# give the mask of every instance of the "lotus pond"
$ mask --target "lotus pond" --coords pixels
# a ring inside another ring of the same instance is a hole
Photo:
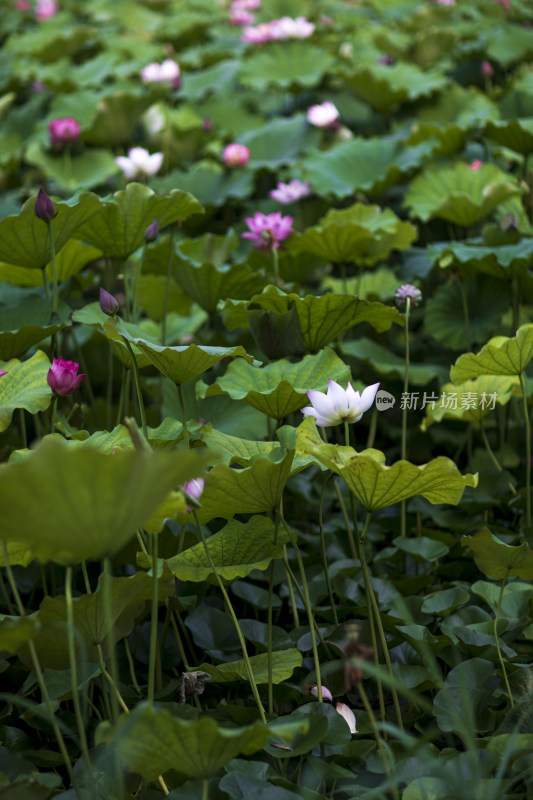
[[[533,798],[533,533],[531,502],[533,363],[533,7],[528,0],[226,0],[0,0],[0,673],[0,797],[10,800],[151,800],[162,796],[181,800],[352,800],[491,800]]]

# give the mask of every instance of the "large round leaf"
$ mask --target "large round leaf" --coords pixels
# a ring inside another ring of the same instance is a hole
[[[70,308],[60,300],[57,314],[52,319],[52,300],[36,294],[30,294],[14,305],[0,304],[0,359],[5,360],[25,354],[27,350],[49,336],[66,327]]]
[[[426,250],[428,257],[434,262],[439,262],[440,267],[457,267],[466,278],[470,277],[478,272],[509,280],[522,276],[530,266],[533,256],[533,238],[525,238],[517,243],[490,247],[484,246],[479,239],[461,242],[437,243],[428,246]]]
[[[233,197],[243,199],[249,196],[253,190],[253,172],[248,169],[230,170],[210,161],[198,161],[187,171],[174,170],[164,177],[153,180],[152,185],[158,190],[169,191],[176,187],[185,192],[194,192],[194,196],[206,207],[222,205],[228,198]]]
[[[70,239],[57,255],[56,260],[57,275],[59,284],[69,277],[76,274],[92,261],[98,259],[102,254],[100,249],[85,244],[75,239]],[[16,286],[33,287],[41,287],[43,283],[43,276],[39,271],[25,267],[15,266],[10,264],[0,263],[0,281],[8,281]],[[44,268],[49,284],[53,278],[51,262]]]
[[[411,101],[432,94],[436,91],[445,87],[447,79],[444,74],[435,70],[423,70],[412,64],[398,63],[394,65],[387,65],[375,64],[359,68],[349,80],[350,85],[354,88],[355,92],[377,110],[384,112],[390,111],[407,101]]]
[[[462,546],[467,546],[472,550],[477,567],[486,575],[496,580],[501,580],[507,577],[515,576],[527,580],[533,580],[533,551],[525,541],[520,546],[511,546],[503,542],[493,535],[488,528],[484,528],[472,536],[463,536],[461,540]]]
[[[345,384],[351,379],[349,367],[328,347],[314,355],[307,355],[300,362],[292,363],[282,360],[267,365],[259,369],[253,367],[242,359],[236,360],[229,364],[225,374],[203,390],[202,397],[227,393],[232,399],[243,400],[267,415],[280,420],[308,403],[307,391],[310,389],[322,391],[327,390],[329,378]]]
[[[510,149],[520,153],[526,156],[533,152],[533,118],[524,118],[499,121],[489,121],[485,128],[485,133],[489,138]]]
[[[216,266],[210,263],[196,264],[187,259],[178,258],[175,270],[176,279],[187,295],[197,302],[202,308],[211,313],[215,312],[219,301],[229,298],[247,299],[257,292],[261,291],[267,283],[267,279],[251,270],[246,264],[240,263],[229,265]]]
[[[26,544],[41,561],[51,560],[61,564],[76,563],[84,559],[97,559],[117,553],[144,523],[173,488],[202,474],[204,458],[197,452],[123,452],[107,455],[87,447],[72,448],[59,437],[49,437],[25,457],[2,466],[0,470],[0,506],[2,510],[1,538]]]
[[[442,731],[458,733],[465,725],[465,732],[470,731],[469,720],[475,726],[475,730],[479,732],[490,731],[494,724],[488,702],[500,681],[494,669],[494,664],[490,661],[478,657],[462,662],[452,669],[447,676],[443,687],[435,696],[433,707],[438,726]]]
[[[458,387],[451,383],[447,382],[442,385],[438,401],[427,403],[425,407],[426,415],[421,427],[426,431],[433,422],[439,422],[443,419],[457,419],[479,425],[483,420],[495,407],[496,402],[501,405],[506,404],[511,398],[519,380],[514,376],[500,376],[490,375],[478,377],[463,383]]]
[[[81,187],[88,189],[105,183],[108,179],[120,171],[111,153],[106,150],[88,150],[66,162],[62,155],[56,155],[48,153],[38,142],[32,142],[25,154],[25,159],[30,163],[39,167],[47,178],[54,180],[59,186],[67,189],[71,192]]]
[[[299,41],[291,41],[282,43],[274,43],[265,48],[255,48],[251,56],[243,61],[239,75],[240,81],[246,86],[260,92],[272,85],[285,89],[296,87],[311,87],[319,83],[323,75],[327,73],[333,63],[333,57],[327,52],[307,42]]]
[[[290,678],[295,670],[302,665],[302,656],[298,649],[293,648],[285,650],[272,652],[273,683],[279,683]],[[240,660],[218,666],[202,663],[197,669],[208,672],[216,682],[224,682],[248,680],[248,674],[245,660]],[[250,663],[256,683],[261,684],[268,683],[268,654],[264,653],[249,658]]]
[[[389,378],[402,379],[405,373],[405,359],[379,344],[365,337],[343,342],[341,346],[341,353],[369,365],[380,376]],[[427,362],[421,363],[410,361],[409,370],[409,380],[411,384],[423,386],[437,376],[443,383],[448,375],[448,370],[444,367]]]
[[[4,431],[10,424],[14,410],[18,408],[23,409],[33,414],[48,408],[51,402],[52,394],[46,379],[48,371],[51,365],[45,353],[38,350],[31,358],[24,362],[13,359],[1,367],[8,373],[0,378],[0,432]]]
[[[451,369],[450,374],[451,381],[455,384],[461,384],[468,380],[481,375],[520,375],[533,357],[533,324],[527,324],[518,329],[516,336],[511,338],[502,336],[494,337],[477,354],[469,353],[461,355]]]
[[[230,466],[234,464],[245,467],[249,466],[258,457],[269,457],[279,446],[279,442],[266,442],[247,439],[227,434],[209,425],[202,429],[202,440],[211,451],[216,452],[222,462]]]
[[[289,163],[295,160],[299,154],[313,145],[317,145],[320,134],[318,130],[308,125],[305,115],[297,114],[289,118],[277,117],[256,130],[243,134],[239,137],[239,142],[246,145],[250,151],[250,168],[256,168],[265,167],[275,169],[281,165]]]
[[[146,228],[157,220],[160,229],[177,221],[183,221],[192,215],[202,213],[202,207],[195,197],[186,192],[175,189],[166,197],[161,197],[146,186],[138,183],[129,183],[127,187],[104,200],[102,213],[81,227],[77,237],[100,248],[108,257],[124,260],[142,245]]]
[[[32,197],[25,203],[19,215],[5,217],[0,223],[0,261],[35,269],[43,269],[50,262],[51,256],[48,226],[33,213],[36,197]],[[58,215],[50,222],[56,254],[79,229],[91,218],[100,216],[103,206],[99,198],[91,193],[80,194],[75,203],[60,202],[55,204]],[[96,241],[95,246],[99,247],[100,243]]]
[[[425,221],[435,217],[468,227],[484,219],[500,204],[511,197],[520,195],[523,191],[510,178],[507,174],[492,164],[485,164],[477,170],[462,162],[450,167],[444,168],[439,164],[428,167],[412,181],[405,195],[405,205],[411,209],[411,215]]]

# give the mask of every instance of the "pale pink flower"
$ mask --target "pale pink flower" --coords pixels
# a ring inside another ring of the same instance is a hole
[[[183,484],[183,489],[190,498],[198,502],[203,492],[205,485],[205,480],[201,478],[196,478],[198,479],[193,479]],[[189,506],[187,506],[187,511],[191,511],[193,509]]]
[[[253,218],[246,218],[246,222],[250,230],[242,234],[242,237],[254,241],[254,246],[260,250],[270,250],[279,248],[280,242],[284,240],[291,234],[293,230],[292,226],[293,218],[289,216],[282,216],[280,212],[277,212],[266,215],[260,212],[256,212]]]
[[[475,160],[469,164],[469,168],[474,171],[477,171],[482,168],[483,164],[483,162],[479,159]]]
[[[322,695],[322,699],[332,701],[333,699],[332,695],[328,688],[321,684]],[[311,695],[318,698],[318,688],[316,684],[311,687],[310,692]]]
[[[55,0],[37,0],[35,12],[35,16],[37,20],[42,21],[52,17],[59,11],[58,6]]]
[[[275,28],[273,23],[261,23],[255,27],[249,26],[244,27],[240,38],[243,42],[255,44],[261,44],[266,42],[276,40],[276,35]]]
[[[223,151],[223,160],[226,166],[235,167],[242,167],[247,165],[250,157],[250,150],[244,145],[237,143],[231,143],[226,146]]]
[[[289,204],[303,197],[309,196],[311,193],[311,187],[309,182],[303,182],[297,179],[294,179],[287,183],[278,182],[276,189],[270,191],[270,197],[283,204]]]
[[[123,172],[126,178],[131,179],[150,176],[158,172],[162,165],[163,159],[163,153],[160,152],[151,154],[142,147],[133,147],[128,152],[128,156],[119,156],[114,159]]]
[[[481,71],[483,76],[488,78],[493,76],[494,74],[494,70],[491,64],[488,60],[483,60],[481,66]]]
[[[303,415],[315,417],[317,426],[325,427],[337,425],[346,421],[351,423],[359,421],[364,413],[371,407],[380,384],[376,383],[365,388],[362,393],[354,390],[349,382],[345,391],[338,383],[331,379],[326,393],[314,390],[308,390],[307,394],[312,405],[301,409]]]
[[[356,721],[355,716],[353,712],[346,704],[341,702],[337,702],[336,707],[337,712],[344,718],[349,727],[351,735],[357,733],[356,726]]]
[[[229,20],[230,24],[238,26],[248,26],[253,24],[255,20],[255,15],[245,9],[235,8],[237,9],[231,8]]]
[[[455,0],[435,0],[436,4],[446,6],[454,6],[455,4]]]
[[[167,83],[176,89],[180,87],[180,68],[178,63],[171,59],[167,59],[161,63],[153,62],[144,67],[141,71],[141,78],[146,83],[152,82],[157,83]]]
[[[293,38],[304,39],[310,37],[313,33],[315,29],[315,25],[307,20],[303,15],[295,18],[285,16],[279,19],[274,20],[270,23],[274,30],[275,39],[284,39]]]
[[[79,367],[77,362],[54,358],[52,365],[47,374],[47,382],[53,393],[62,396],[66,396],[72,393],[78,388],[86,374],[77,374]]]
[[[409,284],[403,284],[396,289],[394,296],[397,304],[399,308],[405,308],[408,298],[410,301],[410,306],[413,307],[417,305],[422,299],[422,292],[413,285]]]
[[[261,0],[233,0],[230,7],[230,11],[236,10],[240,10],[253,11],[258,10],[261,6]]]
[[[50,141],[53,146],[61,146],[76,141],[79,137],[81,130],[81,125],[72,117],[51,120],[48,126]]]
[[[325,101],[324,103],[311,106],[307,111],[307,119],[309,123],[317,127],[324,128],[330,128],[337,127],[339,122],[339,112],[335,105],[329,101]]]

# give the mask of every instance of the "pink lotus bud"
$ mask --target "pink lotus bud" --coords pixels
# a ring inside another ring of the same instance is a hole
[[[344,718],[349,727],[351,733],[353,734],[357,733],[356,726],[356,721],[355,716],[352,710],[345,704],[339,701],[336,705],[336,709],[339,714]]]
[[[332,695],[328,688],[323,685],[321,685],[322,694],[322,698],[325,700],[332,701],[333,699]],[[318,698],[318,688],[316,684],[311,687],[310,694],[313,696]]]
[[[115,297],[100,286],[100,294],[99,301],[100,307],[103,313],[109,316],[113,316],[117,314],[119,310],[119,304]]]
[[[201,478],[193,479],[183,484],[183,489],[188,496],[193,500],[198,501],[202,494],[205,486],[205,481]],[[189,506],[187,506],[187,511],[191,511],[193,509]]]
[[[144,238],[146,242],[153,242],[157,239],[159,231],[158,228],[158,223],[157,218],[152,224],[147,227],[144,233]]]
[[[479,159],[475,159],[469,166],[469,168],[474,171],[477,171],[482,168],[483,164],[483,162]]]
[[[224,148],[223,155],[223,160],[226,166],[235,167],[242,167],[247,165],[250,157],[250,150],[244,145],[236,143],[231,143]]]
[[[0,377],[1,377],[6,374],[7,374],[7,371],[3,370],[0,370]]]
[[[78,388],[86,374],[77,374],[79,368],[79,364],[75,362],[62,359],[58,359],[54,358],[52,365],[47,374],[47,382],[53,393],[60,396],[66,396],[72,393]]]
[[[40,187],[34,207],[34,212],[36,216],[44,222],[49,223],[52,219],[56,217],[58,212],[56,210],[53,202],[44,190]]]
[[[491,78],[494,74],[494,70],[491,64],[488,60],[483,60],[481,67],[481,71],[483,76],[487,78]]]
[[[61,146],[76,141],[79,137],[81,130],[81,126],[72,116],[51,121],[48,126],[50,141],[53,146]]]

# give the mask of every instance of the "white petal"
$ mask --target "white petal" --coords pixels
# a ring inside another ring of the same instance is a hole
[[[339,714],[344,718],[349,727],[352,734],[354,734],[357,732],[356,727],[356,721],[355,716],[352,710],[344,703],[338,702],[336,705],[336,709]]]
[[[322,392],[314,390],[309,390],[307,393],[310,401],[315,409],[322,417],[330,419],[338,417],[333,404],[330,399]],[[329,422],[329,424],[337,424],[335,423]]]
[[[335,411],[342,417],[344,417],[348,414],[349,406],[347,395],[345,390],[336,382],[330,379],[327,393],[327,397]]]
[[[363,413],[369,409],[374,402],[375,397],[379,387],[380,383],[379,382],[365,388],[361,396],[358,411],[359,413]]]

